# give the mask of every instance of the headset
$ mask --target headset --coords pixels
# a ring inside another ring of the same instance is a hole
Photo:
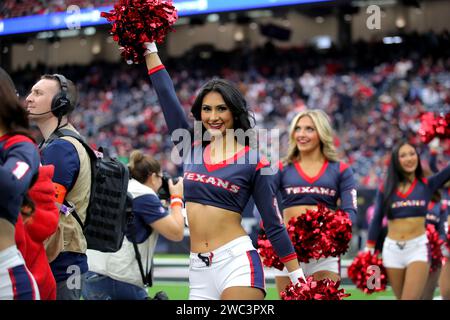
[[[74,108],[71,103],[67,95],[68,91],[68,84],[67,80],[63,75],[59,74],[53,74],[53,75],[59,83],[61,90],[53,98],[51,104],[51,110],[43,113],[33,113],[29,112],[30,115],[43,115],[51,112],[55,117],[59,118],[71,112]]]

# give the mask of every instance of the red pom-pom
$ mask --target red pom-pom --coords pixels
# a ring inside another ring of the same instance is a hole
[[[362,290],[365,294],[371,294],[375,292],[380,292],[386,290],[387,280],[387,276],[386,271],[382,263],[382,259],[378,257],[378,251],[372,254],[368,251],[366,252],[361,251],[357,255],[347,270],[348,276],[358,289]],[[374,274],[379,270],[379,274]]]
[[[431,112],[427,112],[420,115],[420,127],[418,131],[419,135],[423,143],[428,143],[436,137],[442,139],[446,139],[450,138],[450,113],[445,115],[441,114],[439,116],[435,116],[435,114]]]
[[[431,258],[430,273],[435,271],[442,266],[443,254],[442,256],[441,246],[444,242],[441,238],[440,240],[439,234],[436,230],[434,225],[432,224],[428,224],[426,228],[426,231],[430,248],[431,254]]]
[[[262,229],[258,235],[257,245],[258,243],[258,249],[257,249],[262,259],[263,264],[268,267],[273,267],[279,270],[283,270],[284,266],[284,265],[276,254],[273,248],[264,231]]]
[[[311,259],[317,259],[331,256],[336,257],[345,253],[348,249],[352,234],[352,224],[347,213],[339,209],[334,212],[329,209],[322,204],[318,204],[317,210],[309,210],[304,214],[290,219],[287,227],[291,240],[294,245],[298,258],[300,262],[307,262]]]
[[[123,47],[122,55],[126,60],[130,60],[136,63],[141,63],[144,59],[144,54],[146,49],[144,45],[145,42],[153,42],[162,43],[168,32],[173,30],[171,26],[175,23],[178,17],[176,8],[172,5],[172,0],[120,0],[114,5],[114,9],[107,13],[102,11],[101,16],[105,18],[112,23],[111,33],[114,40],[118,42],[119,46]]]
[[[335,282],[329,279],[318,280],[314,280],[313,276],[309,276],[304,283],[302,279],[296,284],[287,286],[285,291],[281,292],[281,296],[282,300],[341,300],[346,297],[350,296],[350,294],[346,293],[344,289],[339,289],[340,281]]]

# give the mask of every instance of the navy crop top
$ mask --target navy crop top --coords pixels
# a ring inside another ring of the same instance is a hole
[[[298,161],[284,167],[280,162],[280,169],[275,177],[275,187],[281,193],[282,205],[282,209],[300,205],[315,205],[321,203],[331,210],[336,210],[338,206],[337,203],[339,198],[341,202],[339,207],[346,212],[354,223],[356,222],[357,197],[356,184],[352,170],[349,166],[342,162],[330,162],[326,160],[318,174],[314,177],[308,176],[302,169]]]
[[[391,205],[391,217],[387,217],[391,220],[412,217],[426,217],[428,204],[434,192],[443,186],[450,178],[450,165],[449,165],[441,171],[435,174],[428,179],[424,178],[421,180],[415,178],[409,189],[406,193],[402,193],[398,190],[394,193]],[[385,212],[385,208],[383,208],[384,194],[383,187],[380,187],[375,198],[375,208],[374,217],[369,227],[368,244],[372,244],[375,243],[381,229],[381,222]]]
[[[14,225],[17,220],[23,200],[24,196],[28,190],[33,177],[37,174],[39,165],[39,155],[37,147],[28,137],[21,135],[4,135],[0,137],[0,218],[6,219]]]
[[[256,150],[251,149],[247,146],[239,152],[235,154],[231,161],[226,160],[221,163],[211,164],[210,157],[210,144],[204,148],[198,147],[194,147],[194,152],[198,152],[203,154],[203,162],[198,164],[188,163],[184,164],[185,198],[186,201],[193,202],[215,206],[242,214],[250,196],[255,192],[255,187],[257,192],[268,192],[261,184],[261,179],[266,180],[261,175],[260,169],[266,166],[266,162],[259,157]],[[232,162],[236,163],[239,161],[243,162],[238,165],[227,164],[227,162]],[[256,163],[252,164],[252,159],[256,159]],[[259,186],[263,188],[258,190]]]
[[[271,186],[272,176],[263,174],[261,170],[270,168],[269,163],[261,158],[256,151],[247,147],[235,154],[233,158],[216,164],[211,164],[210,160],[209,145],[203,147],[201,143],[192,143],[187,153],[183,153],[184,177],[184,197],[187,202],[193,202],[225,209],[241,214],[250,198],[252,196],[261,215],[266,233],[281,261],[285,262],[297,258],[296,254],[283,223],[276,199]],[[170,134],[179,129],[191,130],[185,113],[176,95],[172,81],[164,66],[161,65],[148,71],[158,97]]]

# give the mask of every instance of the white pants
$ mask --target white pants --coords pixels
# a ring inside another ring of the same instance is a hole
[[[34,278],[25,265],[25,263],[21,254],[15,245],[14,245],[1,251],[0,252],[0,300],[39,300],[40,297],[38,288]]]
[[[265,289],[265,282],[263,266],[257,251],[253,246],[251,240],[248,236],[243,236],[233,240],[211,252],[199,254],[191,252],[190,257],[189,277],[190,287],[189,300],[219,300],[223,291],[227,288],[236,286],[259,288],[266,294]]]
[[[427,235],[423,234],[424,235],[405,241],[399,241],[393,240],[387,237],[385,239],[382,252],[383,265],[387,268],[396,268],[403,269],[413,262],[421,261],[426,262],[431,262],[430,253]]]
[[[315,259],[310,259],[308,263],[304,263],[300,262],[300,266],[303,270],[306,277],[310,276],[319,271],[327,271],[335,273],[340,274],[340,257],[327,257],[325,258],[321,258],[317,260]],[[274,275],[277,276],[288,276],[288,272],[286,268],[281,271],[275,268]]]

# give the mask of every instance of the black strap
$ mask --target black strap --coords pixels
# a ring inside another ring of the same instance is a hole
[[[145,276],[145,274],[142,263],[142,259],[139,251],[136,242],[132,241],[135,253],[136,260],[137,260],[142,279],[144,286],[149,287],[153,286],[152,285],[152,280]]]
[[[66,136],[71,137],[75,139],[80,142],[85,149],[91,159],[96,158],[96,154],[81,135],[74,131],[69,129],[58,129],[50,135],[50,137],[46,140],[40,143],[39,148],[40,150],[44,150],[47,146],[55,140],[59,139]]]
[[[143,268],[142,259],[141,255],[139,251],[135,235],[136,235],[136,229],[134,224],[133,221],[129,221],[132,227],[130,234],[133,246],[135,252],[135,256],[138,263],[139,268],[144,286],[148,287],[152,287],[152,274],[153,264],[151,265],[150,276],[150,277],[146,276]],[[147,259],[147,269],[148,267],[148,257]]]
[[[58,129],[50,135],[50,136],[47,140],[43,142],[42,148],[44,148],[50,144],[52,142],[57,139],[61,138],[65,136],[71,137],[77,139],[85,148],[87,147],[90,149],[86,142],[84,138],[74,131],[67,129]]]
[[[84,228],[84,225],[76,211],[76,209],[71,206],[65,199],[63,203],[66,207],[74,209],[71,212],[71,213],[75,219],[80,225],[83,231]]]

